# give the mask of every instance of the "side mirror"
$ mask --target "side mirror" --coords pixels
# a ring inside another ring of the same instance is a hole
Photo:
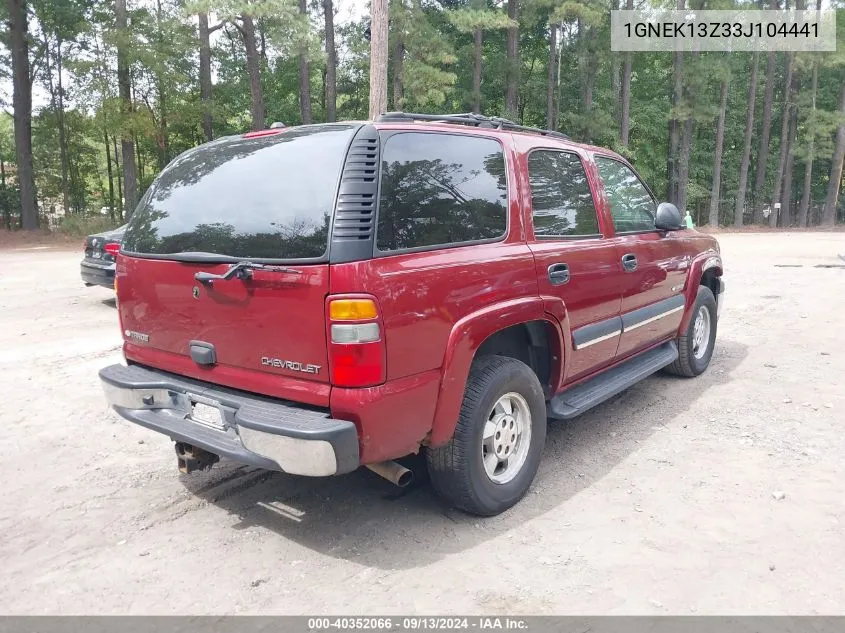
[[[679,230],[685,227],[681,214],[675,205],[669,202],[661,202],[657,208],[655,218],[655,225],[657,229],[666,231],[673,230]]]

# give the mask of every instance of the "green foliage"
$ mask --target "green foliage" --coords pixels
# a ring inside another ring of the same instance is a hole
[[[33,148],[37,195],[42,212],[62,208],[64,171],[71,215],[87,218],[111,207],[117,222],[121,212],[121,136],[135,141],[141,193],[172,158],[203,141],[203,115],[210,111],[215,136],[239,134],[251,128],[251,95],[243,33],[244,15],[253,18],[267,121],[300,124],[299,52],[305,47],[310,63],[313,118],[319,122],[326,118],[324,87],[326,66],[321,1],[309,0],[309,16],[300,15],[298,0],[128,0],[129,28],[122,33],[115,29],[114,0],[30,0],[30,54],[36,94],[43,94],[33,113]],[[683,55],[683,98],[672,108],[673,56],[669,53],[634,53],[631,79],[630,142],[624,149],[619,144],[621,110],[619,96],[623,55],[610,52],[610,9],[625,4],[619,0],[520,0],[517,23],[507,17],[504,0],[390,0],[390,95],[395,74],[401,69],[403,100],[394,107],[425,112],[466,112],[472,108],[476,31],[482,33],[480,105],[486,115],[504,115],[507,70],[506,29],[519,27],[518,118],[520,123],[544,127],[549,89],[554,97],[558,127],[574,139],[613,148],[631,160],[654,192],[664,193],[667,183],[668,128],[671,117],[693,121],[687,203],[698,224],[705,219],[712,185],[716,126],[721,82],[728,81],[720,205],[727,221],[739,185],[752,53],[706,53]],[[845,11],[839,9],[836,52],[795,54],[797,134],[790,151],[795,159],[792,200],[802,197],[804,163],[813,160],[811,200],[816,206],[825,196],[836,130],[844,121],[838,109],[839,91],[845,77]],[[338,119],[361,119],[367,117],[369,89],[369,18],[336,24]],[[785,96],[785,55],[778,52],[765,197],[772,196]],[[12,117],[3,113],[0,117],[0,158],[9,177],[0,194],[3,214],[17,215]],[[210,104],[200,100],[197,12],[207,13],[214,32],[211,41],[214,92]],[[124,49],[130,67],[133,109],[124,113],[117,96],[116,47]],[[765,54],[760,56],[751,176],[756,166],[765,84]],[[559,65],[549,85],[551,27],[556,29]],[[0,80],[11,76],[8,50],[0,46]],[[711,0],[706,8],[731,8],[734,0]],[[815,68],[819,78],[813,107],[811,80]],[[70,231],[75,219],[63,220]],[[59,89],[58,63],[63,67]]]
[[[110,230],[116,228],[119,223],[111,219],[107,216],[97,215],[88,216],[76,215],[71,215],[61,219],[58,225],[58,230],[64,234],[76,237],[81,237]]]

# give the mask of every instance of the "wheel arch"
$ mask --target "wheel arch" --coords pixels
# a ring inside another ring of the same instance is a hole
[[[453,435],[472,362],[480,354],[500,355],[524,361],[537,374],[547,394],[556,386],[562,366],[563,337],[559,326],[543,311],[543,301],[539,296],[490,305],[465,317],[456,323],[450,335],[442,369],[441,387],[428,444],[434,447],[446,443]],[[527,343],[528,351],[519,348]]]
[[[713,249],[702,254],[694,260],[691,266],[685,291],[685,311],[678,330],[679,335],[687,330],[692,316],[692,309],[695,303],[699,288],[703,285],[709,288],[713,293],[718,306],[720,300],[719,293],[720,283],[719,279],[722,275],[722,261],[720,255]]]

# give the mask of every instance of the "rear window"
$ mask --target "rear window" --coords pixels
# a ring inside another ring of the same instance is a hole
[[[378,250],[385,251],[430,247],[501,238],[506,231],[507,185],[505,163],[501,145],[495,140],[478,137],[432,133],[398,133],[389,137],[383,148],[377,238]]]
[[[225,139],[199,148],[176,159],[160,174],[140,202],[129,224],[124,240],[123,250],[133,253],[156,255],[198,252],[253,259],[307,259],[324,257],[328,246],[328,235],[337,186],[348,144],[358,126],[340,124],[289,129],[277,134],[254,138]]]

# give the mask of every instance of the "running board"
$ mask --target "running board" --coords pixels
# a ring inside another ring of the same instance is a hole
[[[568,419],[573,418],[630,387],[636,383],[675,361],[678,357],[678,350],[675,341],[670,341],[658,347],[635,357],[616,367],[604,372],[589,380],[557,395],[549,402],[548,417],[556,419]]]

